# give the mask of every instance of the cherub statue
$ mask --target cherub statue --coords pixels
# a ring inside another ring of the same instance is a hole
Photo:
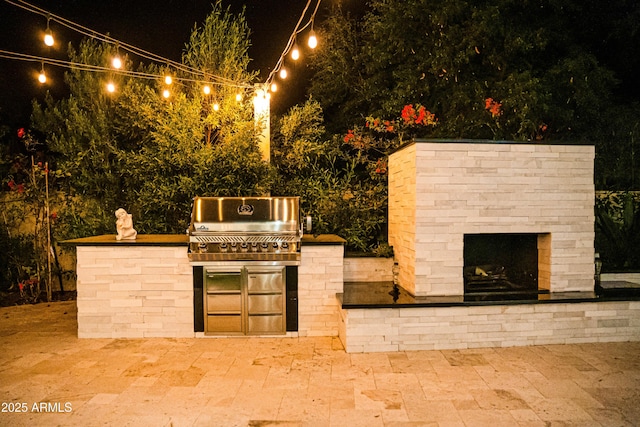
[[[137,231],[133,227],[132,215],[127,213],[123,208],[120,208],[115,211],[115,215],[117,219],[116,224],[117,233],[116,240],[135,240],[137,235]]]

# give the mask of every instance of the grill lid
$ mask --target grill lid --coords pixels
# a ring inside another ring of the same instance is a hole
[[[299,197],[194,197],[189,234],[193,236],[216,235],[222,234],[229,236],[248,234],[266,234],[295,235],[301,238],[299,216]]]

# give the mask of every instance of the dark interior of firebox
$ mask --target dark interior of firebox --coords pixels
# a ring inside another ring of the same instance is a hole
[[[538,291],[538,263],[537,234],[522,234],[500,233],[498,234],[465,234],[464,239],[464,288],[465,294],[480,293],[534,293]]]

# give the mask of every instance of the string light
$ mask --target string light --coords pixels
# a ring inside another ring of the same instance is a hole
[[[209,95],[211,92],[211,87],[209,85],[205,85],[203,88],[203,92],[205,95]]]
[[[287,43],[283,52],[266,80],[266,87],[269,87],[273,81],[276,73],[282,71],[285,56],[290,54],[292,59],[295,61],[299,59],[301,54],[297,44],[297,35],[304,31],[307,27],[311,27],[309,40],[307,41],[311,49],[316,48],[318,44],[318,40],[313,28],[313,23],[321,2],[321,0],[317,0],[315,8],[306,24],[302,25],[303,22],[311,5],[312,0],[308,0],[295,28]]]
[[[49,25],[50,23],[50,16],[48,16],[47,19],[47,27],[45,32],[44,41],[45,45],[50,47],[54,45],[54,38],[51,30]]]
[[[38,81],[42,84],[46,83],[47,79],[44,68],[44,63],[42,63],[41,71],[39,75],[38,76]]]
[[[4,0],[8,3],[34,13],[47,17],[47,28],[45,36],[47,46],[53,46],[55,42],[50,27],[51,20],[86,36],[116,46],[116,54],[111,63],[111,70],[116,69],[118,74],[141,78],[158,78],[154,74],[121,70],[123,63],[118,54],[118,48],[120,47],[134,54],[154,61],[163,62],[169,67],[179,71],[180,78],[176,78],[168,74],[164,76],[165,84],[170,85],[176,80],[203,83],[203,78],[190,78],[184,76],[189,74],[204,78],[214,84],[235,87],[243,89],[250,89],[254,86],[246,82],[241,82],[208,73],[181,63],[169,60],[160,56],[114,39],[109,36],[94,31],[21,0]],[[277,71],[282,79],[287,77],[287,70],[282,66],[285,56],[291,54],[291,59],[296,60],[300,58],[300,50],[297,44],[297,35],[311,26],[309,41],[311,49],[318,45],[318,40],[313,29],[313,25],[321,0],[317,0],[314,10],[306,24],[302,25],[313,0],[308,0],[297,24],[287,44],[278,61],[267,78],[264,87],[271,88],[272,93],[278,89],[273,80]],[[47,81],[44,71],[44,63],[59,66],[88,71],[101,72],[109,70],[108,68],[67,61],[63,61],[0,50],[0,57],[30,61],[38,60],[43,64],[39,79],[43,83]],[[166,99],[172,95],[169,90],[165,89],[162,94]],[[269,99],[271,94],[266,91],[261,98]],[[235,96],[238,103],[243,99],[240,93]],[[113,88],[115,92],[115,84]]]
[[[119,69],[122,67],[122,61],[119,55],[118,50],[119,45],[116,42],[116,53],[115,55],[112,59],[112,67],[118,70]]]
[[[217,103],[214,103],[212,107],[214,111],[219,111],[220,107],[221,106]]]
[[[176,61],[172,61],[158,55],[120,41],[75,23],[62,17],[52,14],[46,10],[30,4],[22,0],[17,1],[9,0],[4,0],[5,2],[33,13],[45,16],[48,20],[52,20],[70,29],[93,39],[118,46],[131,53],[141,57],[166,64],[183,73],[198,77],[199,78],[183,78],[179,80],[200,82],[209,80],[215,84],[232,87],[247,88],[253,87],[247,82],[241,82],[212,74],[199,69],[194,68]],[[12,56],[4,56],[13,59],[18,59]],[[48,62],[48,58],[43,58]]]
[[[116,89],[115,86],[116,85],[112,82],[108,82],[106,86],[106,90],[110,93],[114,93]]]
[[[318,42],[317,38],[313,29],[311,29],[308,41],[308,45],[311,49],[315,49],[317,47],[318,43]]]
[[[318,45],[318,41],[315,32],[313,28],[314,20],[316,14],[320,3],[320,1],[318,1],[318,2],[315,9],[310,21],[310,25],[311,27],[308,41],[308,45],[311,49],[315,49]]]
[[[292,49],[291,52],[291,58],[295,61],[297,61],[300,57],[300,51],[296,42],[295,41]]]

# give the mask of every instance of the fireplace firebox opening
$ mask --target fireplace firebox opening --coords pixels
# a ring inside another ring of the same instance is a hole
[[[464,262],[463,273],[465,294],[484,293],[536,293],[541,290],[549,290],[548,282],[550,234],[533,233],[489,233],[485,234],[464,234]]]

